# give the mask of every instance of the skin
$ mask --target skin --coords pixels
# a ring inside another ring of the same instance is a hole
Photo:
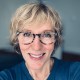
[[[48,75],[50,72],[51,68],[53,64],[53,62],[50,57],[52,52],[54,49],[54,43],[46,45],[42,44],[39,39],[38,36],[36,36],[33,42],[33,43],[26,45],[21,36],[19,34],[18,39],[18,40],[21,52],[22,52],[22,55],[25,61],[26,66],[28,69],[32,77],[36,80],[44,80],[47,75],[48,77]],[[39,25],[35,24],[27,26],[27,24],[22,25],[25,26],[24,30],[28,30],[34,33],[34,34],[38,34],[43,32],[44,31],[48,30],[52,30],[52,24],[48,21],[48,22],[43,23],[45,24],[37,24]],[[30,55],[32,55],[33,54],[35,56],[40,56],[38,55],[42,54],[45,53],[45,55],[41,57],[38,58],[31,56]],[[29,52],[31,54],[29,55]]]

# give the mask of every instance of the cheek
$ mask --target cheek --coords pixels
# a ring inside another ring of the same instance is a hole
[[[49,46],[45,46],[46,50],[50,50],[48,51],[53,50],[54,50],[54,44],[50,44]]]
[[[19,44],[19,45],[21,52],[23,52],[29,49],[30,45],[25,45],[23,40],[21,39],[18,40]]]
[[[28,51],[30,46],[28,45],[24,45],[23,43],[19,43],[20,48],[21,52],[23,52]]]
[[[50,44],[49,46],[45,46],[45,51],[49,54],[47,55],[51,55],[54,49],[54,44]]]

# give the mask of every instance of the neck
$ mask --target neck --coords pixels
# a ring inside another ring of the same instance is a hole
[[[30,74],[33,78],[35,80],[46,80],[48,77],[50,73],[51,67],[52,69],[53,62],[54,61],[50,60],[40,69],[35,70],[31,69],[28,68]]]

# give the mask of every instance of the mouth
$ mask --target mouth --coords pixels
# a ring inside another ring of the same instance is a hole
[[[39,60],[43,58],[45,54],[45,53],[40,54],[36,54],[28,53],[31,59]]]

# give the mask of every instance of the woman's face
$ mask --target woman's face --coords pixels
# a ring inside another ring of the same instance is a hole
[[[35,37],[33,42],[30,44],[26,44],[26,42],[21,36],[21,32],[18,37],[19,44],[22,55],[28,68],[35,69],[40,69],[44,67],[44,65],[48,65],[49,63],[52,52],[54,49],[54,43],[45,45],[46,44],[41,43],[39,37],[37,36]],[[52,30],[52,26],[50,22],[48,22],[50,21],[46,22],[43,24],[39,25],[35,25],[35,24],[27,26],[27,24],[23,25],[23,26],[27,27],[23,30],[25,31],[28,31],[34,34],[40,34],[46,31],[51,31]]]

